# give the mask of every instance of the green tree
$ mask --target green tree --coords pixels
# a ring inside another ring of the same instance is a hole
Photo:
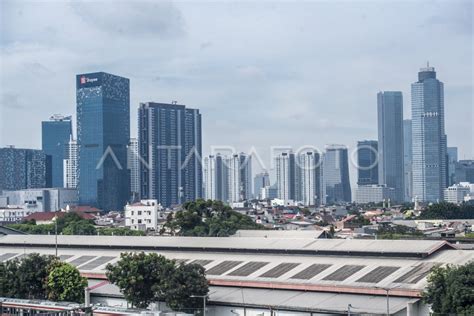
[[[179,264],[176,268],[172,277],[168,279],[161,290],[163,292],[161,296],[170,308],[177,311],[190,312],[191,310],[195,311],[203,308],[203,299],[200,297],[191,297],[194,296],[206,296],[208,293],[208,284],[205,275],[205,270],[202,266],[195,264]]]
[[[201,266],[192,264],[188,265],[184,264],[177,265],[174,260],[170,260],[160,255],[153,253],[147,254],[143,253],[122,253],[119,261],[114,265],[108,264],[106,274],[109,281],[119,287],[126,300],[136,307],[141,308],[147,308],[151,302],[165,301],[172,308],[178,310],[186,310],[202,308],[202,299],[191,298],[190,295],[206,295],[208,291],[207,281],[205,277],[205,270]]]
[[[422,211],[419,217],[421,219],[474,219],[474,205],[464,203],[458,206],[452,203],[442,202],[440,203],[432,204]]]
[[[65,235],[96,235],[97,233],[96,229],[93,224],[92,224],[88,221],[82,220],[80,221],[73,221],[69,223],[65,226],[63,227],[62,232]]]
[[[0,278],[2,296],[26,299],[47,299],[46,282],[50,267],[58,260],[53,256],[40,255],[35,253],[22,258],[21,260],[15,259],[9,261],[1,264],[0,269],[5,277]]]
[[[65,301],[82,303],[84,300],[84,288],[87,287],[87,279],[81,276],[77,268],[65,262],[56,262],[51,266],[51,270],[47,279],[47,287],[48,299],[55,301]]]
[[[127,301],[131,303],[134,307],[141,308],[146,308],[152,302],[157,301],[157,295],[166,279],[170,277],[174,268],[174,263],[162,256],[154,253],[148,254],[142,253],[122,253],[119,261],[114,265],[111,264],[107,265],[107,270],[106,275],[110,282],[118,286]]]
[[[166,231],[185,236],[228,236],[233,234],[240,229],[265,229],[262,225],[257,224],[249,217],[234,211],[228,206],[219,201],[205,200],[200,199],[196,201],[184,203],[183,210],[178,211],[174,217],[169,216],[162,232]]]
[[[433,312],[436,314],[449,315],[447,314],[466,315],[474,315],[474,261],[462,266],[450,266],[442,267],[438,266],[433,268],[428,278],[428,285],[423,295],[423,299],[425,303],[431,304]]]

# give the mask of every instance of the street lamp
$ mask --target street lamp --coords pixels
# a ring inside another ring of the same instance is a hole
[[[206,314],[206,302],[208,295],[192,295],[189,297],[194,298],[202,298],[203,300],[203,316],[207,315]]]
[[[58,229],[57,222],[58,216],[57,218],[57,213],[55,213],[55,217],[54,215],[53,220],[55,224],[55,255],[57,258],[58,254],[58,239],[57,241],[58,233]]]
[[[389,294],[390,290],[394,289],[399,286],[394,286],[396,287],[388,288],[381,287],[377,287],[375,288],[380,289],[386,291],[386,315],[388,316],[390,315],[389,300]]]

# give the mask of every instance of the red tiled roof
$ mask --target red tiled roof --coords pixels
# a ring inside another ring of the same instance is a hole
[[[81,205],[83,206],[72,206],[70,210],[78,213],[99,213],[101,210],[91,206],[87,206]]]

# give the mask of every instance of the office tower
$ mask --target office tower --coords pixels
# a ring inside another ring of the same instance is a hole
[[[474,183],[474,160],[459,160],[455,165],[455,182],[458,183],[465,182]]]
[[[412,165],[413,179],[413,196],[417,201],[426,202],[435,202],[443,200],[443,191],[446,186],[446,158],[447,154],[445,129],[444,124],[444,92],[443,83],[436,78],[436,73],[434,67],[421,68],[418,74],[418,81],[411,85],[412,105],[412,145],[413,161]]]
[[[290,152],[284,152],[275,157],[276,173],[276,184],[278,192],[278,198],[285,201],[294,200],[296,199],[296,176],[295,155]]]
[[[447,186],[450,186],[456,183],[455,175],[456,175],[455,167],[458,160],[458,148],[456,147],[447,147]]]
[[[254,178],[254,198],[259,199],[261,198],[261,189],[267,186],[270,186],[270,180],[269,175],[267,171],[263,171],[263,172],[257,174]]]
[[[208,155],[210,156],[204,158],[204,189],[204,198],[207,200],[217,200],[217,172],[217,167],[216,156],[212,155]]]
[[[357,168],[358,172],[358,178],[357,185],[367,185],[378,184],[378,142],[375,140],[365,140],[363,141],[359,141],[357,145],[357,154],[358,164]]]
[[[175,102],[170,104],[149,102],[140,104],[138,112],[139,120],[139,148],[140,156],[144,163],[140,164],[140,176],[141,186],[140,191],[142,199],[155,199],[165,207],[176,205],[202,197],[201,143],[201,116],[198,110],[188,108]]]
[[[82,74],[76,76],[77,122],[78,168],[78,183],[80,203],[84,205],[92,205],[108,211],[113,210],[122,210],[129,197],[129,176],[127,168],[127,147],[130,137],[130,84],[129,79],[102,72]]]
[[[184,182],[185,184],[183,188],[184,198],[185,201],[192,201],[203,197],[202,186],[203,182],[202,175],[202,163],[201,159],[202,155],[202,142],[201,119],[201,115],[198,109],[185,108],[185,138],[184,147],[185,151],[184,172]]]
[[[403,128],[404,150],[404,202],[411,202],[413,198],[412,195],[412,121],[409,119],[403,121]]]
[[[227,171],[228,181],[228,202],[231,203],[245,201],[251,199],[252,190],[251,185],[252,174],[251,167],[251,156],[244,153],[235,154],[225,160],[226,167]]]
[[[130,174],[130,185],[131,197],[132,201],[138,201],[140,198],[140,176],[139,167],[140,169],[139,149],[138,138],[131,138],[128,145],[127,150],[128,148],[127,155],[127,168]]]
[[[50,117],[48,121],[42,121],[42,149],[46,155],[51,156],[51,186],[57,188],[64,187],[63,170],[63,161],[65,158],[67,145],[70,139],[70,135],[72,134],[72,127],[71,116],[63,116],[59,114],[55,114]]]
[[[398,91],[386,91],[377,93],[378,123],[378,151],[379,155],[378,164],[378,168],[379,184],[388,186],[395,189],[395,200],[401,203],[404,199],[404,174],[403,167],[404,161],[403,146],[404,148],[403,135],[403,104],[402,93]]]
[[[19,149],[12,147],[0,148],[0,191],[5,190],[17,190],[35,188],[45,188],[51,181],[51,157],[45,154],[42,150],[24,149]]]
[[[349,177],[348,156],[347,146],[341,145],[334,145],[326,145],[326,151],[323,156],[322,175],[322,203],[327,205],[345,202],[351,202],[352,199],[351,194],[351,189]]]
[[[64,188],[77,188],[78,182],[78,154],[77,141],[72,139],[72,134],[68,143],[66,147],[66,156],[63,162]]]
[[[227,166],[223,157],[219,154],[215,155],[210,155],[204,158],[204,193],[205,199],[218,200],[223,201],[227,201],[228,197],[228,173]]]
[[[300,196],[296,199],[302,202],[303,205],[307,206],[311,206],[318,205],[321,197],[320,186],[320,163],[321,165],[319,153],[313,151],[309,151],[298,155],[297,159],[296,168],[298,174],[297,179],[297,186]]]

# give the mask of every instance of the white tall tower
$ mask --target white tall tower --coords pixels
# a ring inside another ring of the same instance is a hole
[[[78,149],[76,140],[73,140],[72,135],[70,135],[70,139],[66,147],[66,159],[63,160],[63,172],[64,186],[67,188],[77,188],[78,181],[77,176],[78,161],[77,157]]]

